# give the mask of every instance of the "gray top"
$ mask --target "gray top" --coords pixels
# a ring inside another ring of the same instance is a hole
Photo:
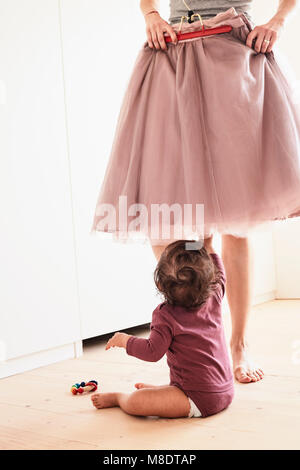
[[[252,0],[186,0],[187,4],[194,13],[198,13],[204,18],[209,18],[213,16],[222,11],[225,11],[231,7],[234,7],[238,13],[243,12],[247,18],[251,21],[250,11],[251,7]],[[170,0],[170,12],[169,23],[172,24],[180,22],[181,18],[184,14],[186,17],[188,11],[183,1],[184,0]]]

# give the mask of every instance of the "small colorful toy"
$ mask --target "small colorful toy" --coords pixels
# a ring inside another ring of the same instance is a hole
[[[90,380],[89,382],[83,382],[74,384],[71,388],[71,393],[75,395],[78,393],[81,394],[85,392],[93,392],[97,390],[98,386],[98,382],[94,380]]]

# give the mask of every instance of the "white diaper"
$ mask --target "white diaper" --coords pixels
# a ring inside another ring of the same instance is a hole
[[[201,417],[202,415],[200,411],[192,400],[188,397],[188,399],[190,403],[190,411],[188,417],[190,418],[195,417]]]

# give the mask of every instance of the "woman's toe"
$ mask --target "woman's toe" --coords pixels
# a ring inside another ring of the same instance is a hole
[[[260,369],[258,369],[257,372],[260,376],[262,378],[264,376],[264,372]]]
[[[236,380],[237,380],[242,383],[247,383],[251,382],[251,379],[246,372],[242,367],[237,367],[235,371],[235,376]]]
[[[245,374],[242,374],[240,382],[243,383],[249,383],[253,380],[252,379],[249,375]]]

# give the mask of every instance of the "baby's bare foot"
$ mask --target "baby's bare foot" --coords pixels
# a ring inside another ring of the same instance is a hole
[[[146,388],[156,388],[157,386],[149,384],[143,383],[136,383],[135,386],[135,388],[139,389]]]
[[[252,362],[248,355],[246,346],[239,346],[231,345],[232,356],[233,360],[233,365],[234,375],[237,381],[244,383],[256,382],[261,380],[264,376],[264,372]]]
[[[98,393],[92,395],[91,398],[93,404],[97,409],[108,408],[118,406],[117,399],[117,394],[115,393]]]
[[[135,384],[135,388],[139,389],[148,388],[160,388],[164,386],[159,385],[155,385],[143,383],[140,382]]]
[[[155,385],[143,383],[140,382],[135,384],[135,388],[139,389],[148,388],[159,388],[164,387],[169,385],[170,384],[162,385]]]

